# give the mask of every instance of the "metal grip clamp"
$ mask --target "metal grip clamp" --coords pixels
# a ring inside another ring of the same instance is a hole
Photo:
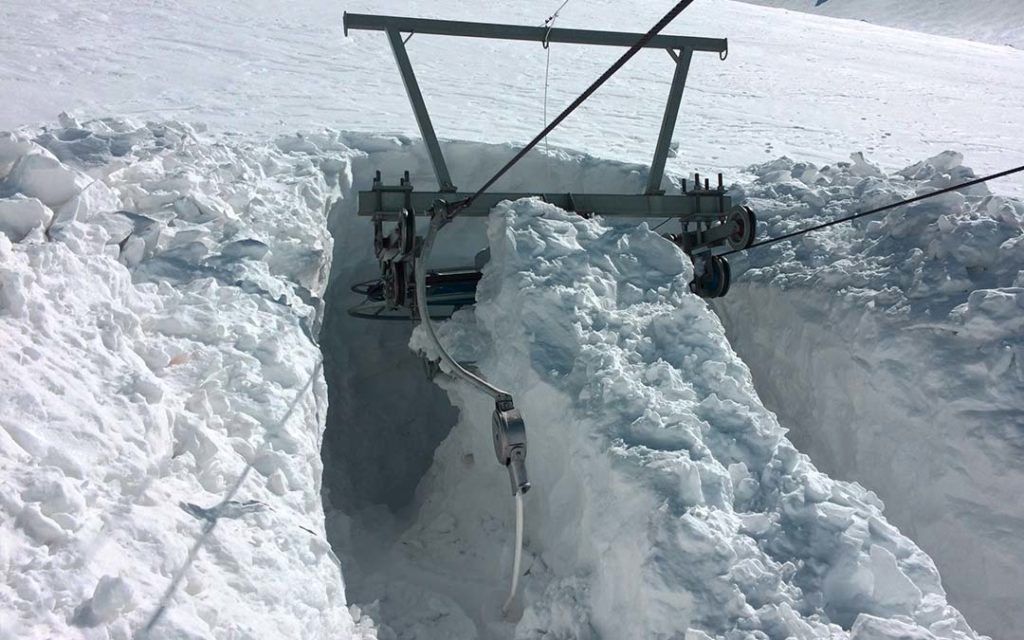
[[[513,495],[527,492],[531,486],[528,477],[525,462],[527,451],[527,443],[525,423],[519,410],[515,408],[511,396],[503,395],[496,399],[494,412],[492,416],[492,431],[495,454],[499,463],[508,469]]]

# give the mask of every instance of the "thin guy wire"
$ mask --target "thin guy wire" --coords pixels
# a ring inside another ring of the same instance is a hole
[[[142,637],[146,638],[152,630],[160,621],[186,573],[211,535],[219,519],[219,514],[238,491],[248,476],[253,466],[253,462],[248,462],[240,475],[219,504],[211,510],[213,517],[207,520],[202,531],[190,550],[186,560],[176,573],[170,584],[160,600],[156,609],[147,622],[143,630]],[[291,416],[318,374],[322,365],[322,360],[320,360],[304,386],[299,390],[286,413],[276,425],[275,430],[281,428]]]

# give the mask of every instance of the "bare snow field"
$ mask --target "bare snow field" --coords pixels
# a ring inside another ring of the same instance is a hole
[[[895,2],[888,0],[742,0],[753,4],[809,13],[817,15],[856,20],[897,28],[1024,49],[1024,5],[1014,0],[974,0],[967,2],[952,0],[902,0]]]
[[[824,638],[860,640],[1012,638],[1024,624],[1024,564],[1021,454],[1024,404],[1024,178],[1009,179],[735,257],[731,295],[711,306],[689,292],[690,261],[650,228],[587,220],[533,200],[501,204],[486,221],[458,221],[441,234],[437,266],[463,265],[491,246],[476,304],[438,327],[454,354],[515,393],[529,425],[533,489],[526,497],[526,539],[521,598],[507,619],[499,613],[512,565],[512,501],[505,472],[493,462],[489,404],[443,374],[427,377],[420,356],[437,355],[412,325],[353,320],[349,284],[376,275],[370,223],[355,217],[355,195],[379,168],[427,187],[432,177],[383,34],[341,34],[341,10],[539,24],[559,3],[306,3],[72,2],[55,5],[8,0],[0,8],[0,131],[0,194],[0,638]],[[767,237],[1023,162],[1024,51],[723,0],[698,0],[668,31],[730,38],[729,58],[695,54],[667,176],[723,170],[734,194],[755,207]],[[413,36],[409,46],[457,185],[476,187],[542,126],[545,52],[540,46]],[[497,188],[624,192],[642,190],[670,76],[670,58],[643,53],[551,138],[551,152],[530,154]],[[549,113],[559,111],[620,52],[553,45]],[[673,3],[569,3],[558,25],[643,31]],[[999,41],[992,17],[1013,17],[1013,3],[992,4],[966,36]],[[889,22],[940,30],[910,3]]]
[[[357,32],[343,37],[341,11],[539,25],[557,6],[550,2],[483,3],[461,0],[426,3],[314,0],[287,5],[268,0],[234,3],[144,1],[121,5],[89,0],[61,3],[7,0],[0,4],[0,91],[18,98],[0,103],[0,130],[48,121],[63,111],[139,118],[202,121],[215,130],[271,134],[329,127],[372,132],[417,133],[384,34]],[[679,119],[679,154],[668,166],[679,172],[735,170],[783,155],[822,165],[860,150],[888,170],[896,170],[954,146],[978,172],[992,172],[1023,158],[1024,128],[1020,127],[1020,96],[1024,94],[1024,53],[1013,49],[720,0],[698,0],[670,28],[673,33],[729,38],[731,52],[724,63],[713,54],[695,55]],[[525,143],[543,127],[545,51],[540,45],[415,36],[407,45],[441,139]],[[672,71],[669,55],[652,51],[641,54],[550,138],[552,144],[626,162],[649,163]],[[576,0],[563,10],[559,26],[644,31],[674,3],[667,1]],[[549,112],[558,113],[622,52],[612,48],[557,46],[552,49]],[[1002,192],[1024,194],[1024,179],[1005,180]]]

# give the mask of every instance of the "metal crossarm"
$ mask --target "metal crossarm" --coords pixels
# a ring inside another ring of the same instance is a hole
[[[673,78],[665,111],[648,178],[646,194],[656,194],[663,193],[661,186],[668,152],[674,131],[693,51],[686,47],[676,59],[676,68]]]
[[[486,217],[492,209],[502,201],[514,201],[533,196],[567,211],[589,216],[636,218],[658,218],[686,216],[694,220],[717,220],[732,208],[732,198],[723,191],[710,190],[679,195],[643,194],[611,194],[496,192],[484,193],[459,215],[465,217]],[[430,216],[429,210],[441,195],[451,203],[467,199],[469,193],[455,192],[443,194],[411,191],[404,192],[385,187],[359,193],[358,214],[386,221],[396,221],[403,210],[411,209],[417,216]]]
[[[397,64],[401,73],[406,91],[413,109],[415,117],[434,169],[440,191],[445,192],[455,191],[456,187],[452,183],[448,169],[416,78],[403,40],[399,31],[388,29],[387,34]]]
[[[538,27],[389,16],[345,13],[343,20],[346,37],[349,29],[355,30],[396,31],[409,33],[494,39],[589,45],[627,47],[633,46],[644,34],[623,32]],[[659,35],[652,38],[645,48],[677,50],[686,49],[723,54],[728,50],[727,39],[664,35]]]

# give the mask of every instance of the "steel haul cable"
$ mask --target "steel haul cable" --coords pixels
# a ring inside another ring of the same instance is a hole
[[[835,219],[828,222],[761,241],[742,249],[737,249],[720,254],[723,257],[755,248],[794,238],[806,234],[860,218],[929,199],[941,195],[1019,173],[1024,171],[1024,165],[978,178],[959,184],[865,211]]]
[[[550,44],[548,41],[548,35],[545,35],[545,39],[542,43],[546,53],[546,58],[544,84],[543,107],[543,123],[546,127],[548,123],[548,99],[549,77],[551,54]],[[554,27],[555,22],[558,18],[562,9],[571,1],[569,0],[564,0],[555,12],[547,18],[541,26],[547,28],[546,34],[549,34]],[[544,140],[546,155],[548,152],[548,145],[546,136]]]
[[[525,156],[531,150],[541,142],[573,112],[595,93],[601,86],[617,72],[653,38],[695,0],[681,0],[655,25],[646,33],[562,112],[481,187],[472,195],[464,200],[451,204],[451,216],[468,207]]]

